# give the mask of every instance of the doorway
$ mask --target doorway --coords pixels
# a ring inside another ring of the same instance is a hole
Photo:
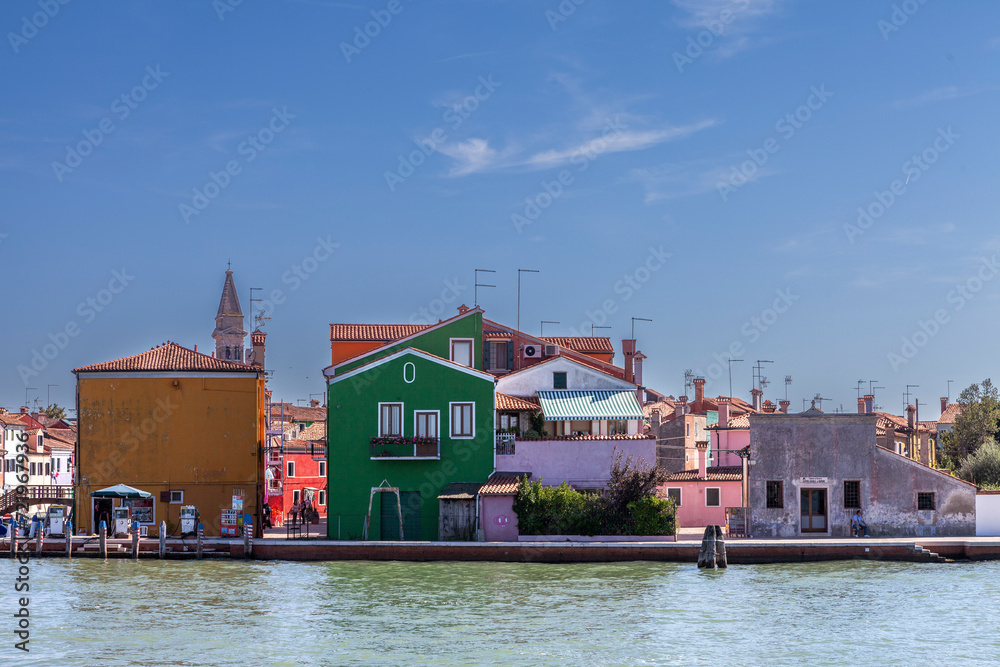
[[[801,518],[800,529],[802,533],[813,532],[827,533],[827,489],[800,489],[800,508]]]
[[[93,508],[93,520],[92,529],[94,534],[98,533],[100,521],[105,520],[109,535],[114,535],[113,510],[113,499],[109,498],[95,498]]]

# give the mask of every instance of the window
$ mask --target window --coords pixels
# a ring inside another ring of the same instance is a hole
[[[327,473],[326,468],[326,461],[318,461],[318,470],[319,468],[318,476],[325,477]]]
[[[473,366],[473,339],[451,339],[451,361],[469,367]]]
[[[45,463],[45,475],[51,475],[51,464],[49,463]]]
[[[567,372],[553,372],[553,389],[567,389]]]
[[[29,465],[29,473],[32,477],[36,474],[35,469],[36,469],[36,465],[34,462],[30,462]]]
[[[402,417],[403,404],[399,403],[379,403],[380,414],[379,421],[379,436],[402,436]]]
[[[287,461],[287,477],[295,477],[295,461]]]
[[[486,346],[486,351],[488,363],[488,369],[493,371],[500,370],[510,370],[511,366],[510,362],[513,351],[513,346],[511,341],[489,341]]]
[[[721,505],[720,496],[720,488],[716,487],[709,487],[705,489],[705,503],[706,507],[718,507]]]
[[[472,438],[474,435],[474,403],[451,403],[451,438]]]
[[[932,492],[919,492],[917,495],[917,510],[935,510],[935,494]]]
[[[293,505],[299,503],[300,499],[300,490],[296,489],[297,490],[293,490],[293,495],[292,497],[293,501]]]
[[[423,437],[439,438],[438,418],[439,420],[438,411],[428,412],[415,412],[415,435]]]
[[[321,489],[318,493],[318,499],[317,504],[322,506],[326,506],[326,491]]]
[[[615,435],[622,434],[627,435],[628,431],[628,424],[626,420],[608,420],[608,435]]]
[[[766,507],[769,509],[781,509],[784,507],[783,498],[783,481],[766,481]]]
[[[231,360],[231,348],[227,346],[225,349],[226,349],[226,358],[227,360]]]
[[[860,481],[844,481],[844,509],[861,509],[860,494]]]
[[[682,488],[667,488],[667,498],[674,502],[675,506],[680,507],[682,499]]]
[[[183,501],[184,494],[183,490],[170,490],[169,492],[170,504],[183,504],[184,500]]]
[[[686,436],[690,436],[690,423],[686,423]]]

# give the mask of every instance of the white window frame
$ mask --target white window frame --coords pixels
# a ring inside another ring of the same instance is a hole
[[[399,406],[399,425],[400,433],[397,435],[402,438],[405,434],[405,425],[403,417],[405,406],[403,402],[378,402],[377,419],[377,429],[376,431],[379,437],[395,437],[395,434],[388,434],[383,432],[382,427],[382,410],[383,406]]]
[[[705,487],[705,507],[722,507],[721,487]],[[718,504],[712,505],[708,504],[708,491],[715,489],[718,493]]]
[[[474,401],[457,401],[453,402],[449,402],[449,434],[452,439],[474,439],[476,428],[476,405]],[[454,405],[471,405],[471,435],[456,435],[454,427]]]
[[[184,490],[170,490],[169,493],[170,493],[169,504],[184,504]],[[175,501],[175,494],[180,494]]]
[[[441,427],[440,410],[415,410],[413,420],[414,418],[413,434],[415,438],[418,434],[418,415],[425,414],[435,414],[437,433],[436,438],[440,439],[441,435]]]
[[[326,477],[327,475],[326,464],[328,463],[325,461],[319,461],[318,464],[319,472],[318,477]]]
[[[475,368],[475,340],[471,338],[449,338],[449,359],[455,363],[460,363],[455,360],[455,343],[467,343],[469,348],[469,356],[470,364],[466,367],[471,368]]]
[[[321,506],[326,506],[326,490],[319,490],[317,496],[317,504]]]
[[[677,491],[678,501],[675,503],[676,507],[681,507],[683,499],[683,487],[667,487],[666,490],[668,500],[670,497],[670,491]]]
[[[300,502],[301,498],[301,492],[299,489],[295,489],[294,488],[292,497],[293,501],[293,505],[297,504]]]
[[[295,472],[295,460],[291,460],[286,462],[286,478],[292,478],[296,477]]]

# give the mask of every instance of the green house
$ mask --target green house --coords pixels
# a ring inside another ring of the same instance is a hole
[[[484,482],[494,469],[494,377],[482,370],[482,310],[471,309],[452,319],[426,328],[325,369],[328,386],[327,447],[328,473],[328,536],[333,539],[434,540],[438,538],[439,494],[452,482]]]

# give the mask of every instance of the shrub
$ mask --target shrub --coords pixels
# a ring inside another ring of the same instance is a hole
[[[648,496],[628,504],[628,508],[634,521],[635,535],[676,535],[676,514],[673,502],[653,496]]]
[[[988,440],[974,452],[963,459],[958,468],[957,475],[961,478],[974,483],[982,487],[995,487],[1000,484],[1000,444],[991,439]]]

